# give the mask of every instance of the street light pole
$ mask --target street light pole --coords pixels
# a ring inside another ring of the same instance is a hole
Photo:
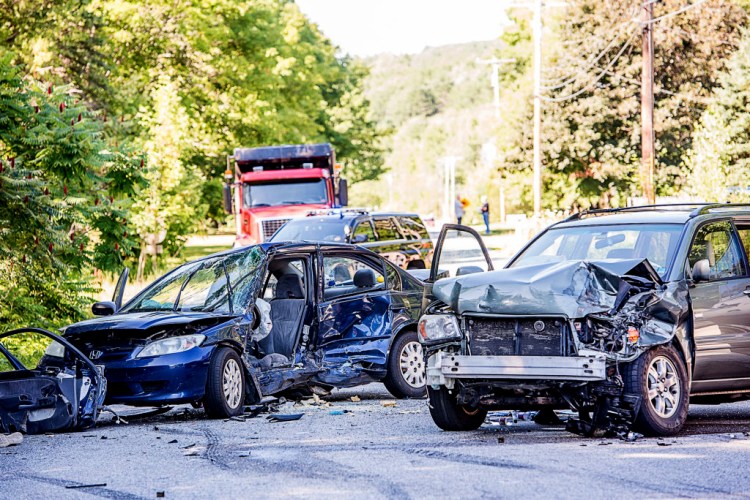
[[[494,95],[494,99],[495,115],[496,119],[500,119],[501,114],[500,111],[500,93],[499,72],[501,64],[513,63],[516,62],[516,58],[501,59],[494,58],[486,60],[477,59],[477,63],[491,65],[491,71],[490,80]]]

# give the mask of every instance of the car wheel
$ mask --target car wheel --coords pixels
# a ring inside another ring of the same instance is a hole
[[[425,362],[422,347],[418,340],[417,333],[413,331],[406,331],[398,336],[392,344],[388,362],[387,375],[383,382],[389,392],[397,398],[421,398],[425,396]]]
[[[225,418],[242,414],[245,389],[245,383],[244,370],[239,355],[233,350],[226,347],[220,347],[214,354],[210,363],[205,396],[203,401],[206,414],[211,418]]]
[[[465,431],[474,430],[480,427],[486,418],[487,410],[479,408],[471,409],[457,403],[455,395],[450,394],[446,388],[442,387],[435,389],[428,387],[427,392],[428,392],[430,413],[437,426],[446,431]]]
[[[657,347],[645,352],[636,360],[628,365],[624,373],[626,392],[643,396],[633,427],[634,429],[647,435],[665,436],[677,434],[687,419],[689,400],[689,393],[687,372],[681,357],[672,345]]]

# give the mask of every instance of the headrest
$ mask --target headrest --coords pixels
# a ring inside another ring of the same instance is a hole
[[[377,279],[375,273],[370,269],[359,269],[355,274],[353,278],[353,282],[356,287],[361,288],[367,288],[374,287],[377,283]]]
[[[344,264],[339,264],[334,267],[332,272],[334,280],[337,282],[347,281],[351,279],[351,275],[348,267]]]
[[[275,299],[304,299],[303,287],[301,277],[296,274],[291,273],[282,275],[278,280],[275,291]]]

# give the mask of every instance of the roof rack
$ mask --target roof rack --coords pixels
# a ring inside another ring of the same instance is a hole
[[[338,208],[318,209],[309,211],[306,215],[309,216],[318,216],[335,215],[339,215],[343,217],[344,214],[360,214],[364,215],[369,214],[369,210],[366,208],[350,207],[352,208],[347,207],[345,208]]]
[[[691,213],[691,217],[698,210],[708,207],[721,206],[717,204],[703,203],[677,203],[673,204],[658,204],[627,207],[603,209],[586,210],[573,214],[564,220],[563,222],[578,220],[588,216],[597,216],[629,211],[663,210],[686,208],[692,208],[696,209]]]
[[[750,203],[738,203],[734,204],[728,203],[713,203],[711,204],[705,204],[702,206],[695,209],[690,215],[691,218],[701,215],[707,214],[713,211],[721,212],[735,210],[746,211],[750,211]]]

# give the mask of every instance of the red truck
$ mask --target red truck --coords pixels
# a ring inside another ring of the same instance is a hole
[[[235,214],[237,240],[234,247],[260,243],[271,237],[275,231],[290,219],[305,216],[310,210],[340,207],[348,204],[347,180],[339,177],[340,166],[335,163],[334,151],[330,144],[289,145],[235,149],[234,154],[227,157],[227,170],[225,174],[224,207],[227,212]]]

